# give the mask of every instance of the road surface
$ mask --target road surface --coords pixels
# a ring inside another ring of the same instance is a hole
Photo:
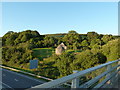
[[[29,77],[25,75],[19,73],[4,69],[0,68],[0,71],[2,71],[2,80],[0,80],[0,84],[2,85],[3,90],[16,90],[17,89],[22,90],[33,87],[34,86],[39,85],[43,83],[45,83],[45,81],[40,80],[32,78],[33,77]]]

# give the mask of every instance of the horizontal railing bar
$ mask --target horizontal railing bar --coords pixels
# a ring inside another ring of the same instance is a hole
[[[71,86],[70,84],[64,83],[64,85]]]
[[[120,61],[120,59],[118,60],[113,61],[103,64],[102,64],[98,66],[94,67],[81,71],[77,73],[72,74],[58,79],[52,81],[39,85],[38,85],[34,87],[31,88],[50,88],[54,86],[60,85],[67,82],[72,80],[76,78],[78,78],[82,76],[83,76],[88,73],[96,70],[111,64],[116,62]]]
[[[103,77],[107,74],[115,69],[120,66],[120,65],[118,65],[109,70],[105,72],[104,72],[98,76],[87,82],[80,86],[79,88],[88,88],[93,84],[99,80],[99,79]]]
[[[120,71],[120,69],[116,71],[115,72],[115,73],[108,78],[105,79],[100,83],[93,88],[100,88],[101,87],[108,81],[118,72]]]

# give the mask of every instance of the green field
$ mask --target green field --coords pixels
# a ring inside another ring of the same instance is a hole
[[[34,57],[38,58],[39,60],[43,60],[45,58],[50,57],[54,52],[55,54],[55,50],[52,48],[35,48],[34,50],[33,48],[33,53]],[[69,49],[65,51],[71,53],[77,52],[81,52],[81,50],[73,50]]]
[[[50,48],[35,48],[34,50],[33,48],[33,53],[34,57],[38,58],[39,60],[43,60],[43,58],[45,58],[49,57],[54,53],[54,49]]]
[[[33,56],[39,59],[39,60],[43,60],[44,58],[48,58],[49,57],[56,52],[55,51],[53,48],[36,48],[34,49],[33,50]],[[73,50],[70,49],[66,50],[66,52],[71,53],[77,52],[81,52],[81,50]]]
[[[82,50],[75,50],[70,49],[66,50],[66,52],[71,53],[78,52],[82,52]]]

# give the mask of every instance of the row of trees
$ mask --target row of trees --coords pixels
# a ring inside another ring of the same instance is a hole
[[[109,41],[115,38],[116,37],[114,37],[111,35],[100,35],[95,32],[88,32],[86,36],[86,37],[83,38],[83,37],[76,32],[74,31],[69,31],[68,34],[63,37],[63,41],[67,44],[68,48],[73,49],[84,49],[82,50],[86,49],[99,48],[103,45],[107,43]]]
[[[21,43],[26,43],[26,42],[30,44],[29,47],[31,46],[31,49],[35,48],[44,47],[52,47],[54,48],[62,42],[64,42],[70,50],[71,49],[82,49],[86,48],[89,49],[87,48],[99,47],[105,44],[109,41],[115,38],[111,35],[100,35],[95,32],[89,32],[83,37],[84,36],[77,33],[78,32],[71,30],[73,31],[69,31],[66,35],[63,35],[63,37],[56,37],[52,36],[52,37],[48,35],[41,35],[36,31],[26,30],[28,31],[24,31],[19,33],[13,32],[9,32],[2,37],[3,43],[2,41],[3,46],[10,46],[17,45]]]

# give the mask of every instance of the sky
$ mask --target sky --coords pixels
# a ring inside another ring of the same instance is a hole
[[[100,34],[108,34],[117,35],[118,33],[118,3],[116,2],[3,2],[2,5],[2,32],[1,30],[0,36],[2,36],[9,31],[19,32],[27,30],[37,30],[41,35],[46,34],[65,33],[66,33],[71,30],[75,30],[77,32],[81,34],[86,34],[87,32],[94,31]]]

